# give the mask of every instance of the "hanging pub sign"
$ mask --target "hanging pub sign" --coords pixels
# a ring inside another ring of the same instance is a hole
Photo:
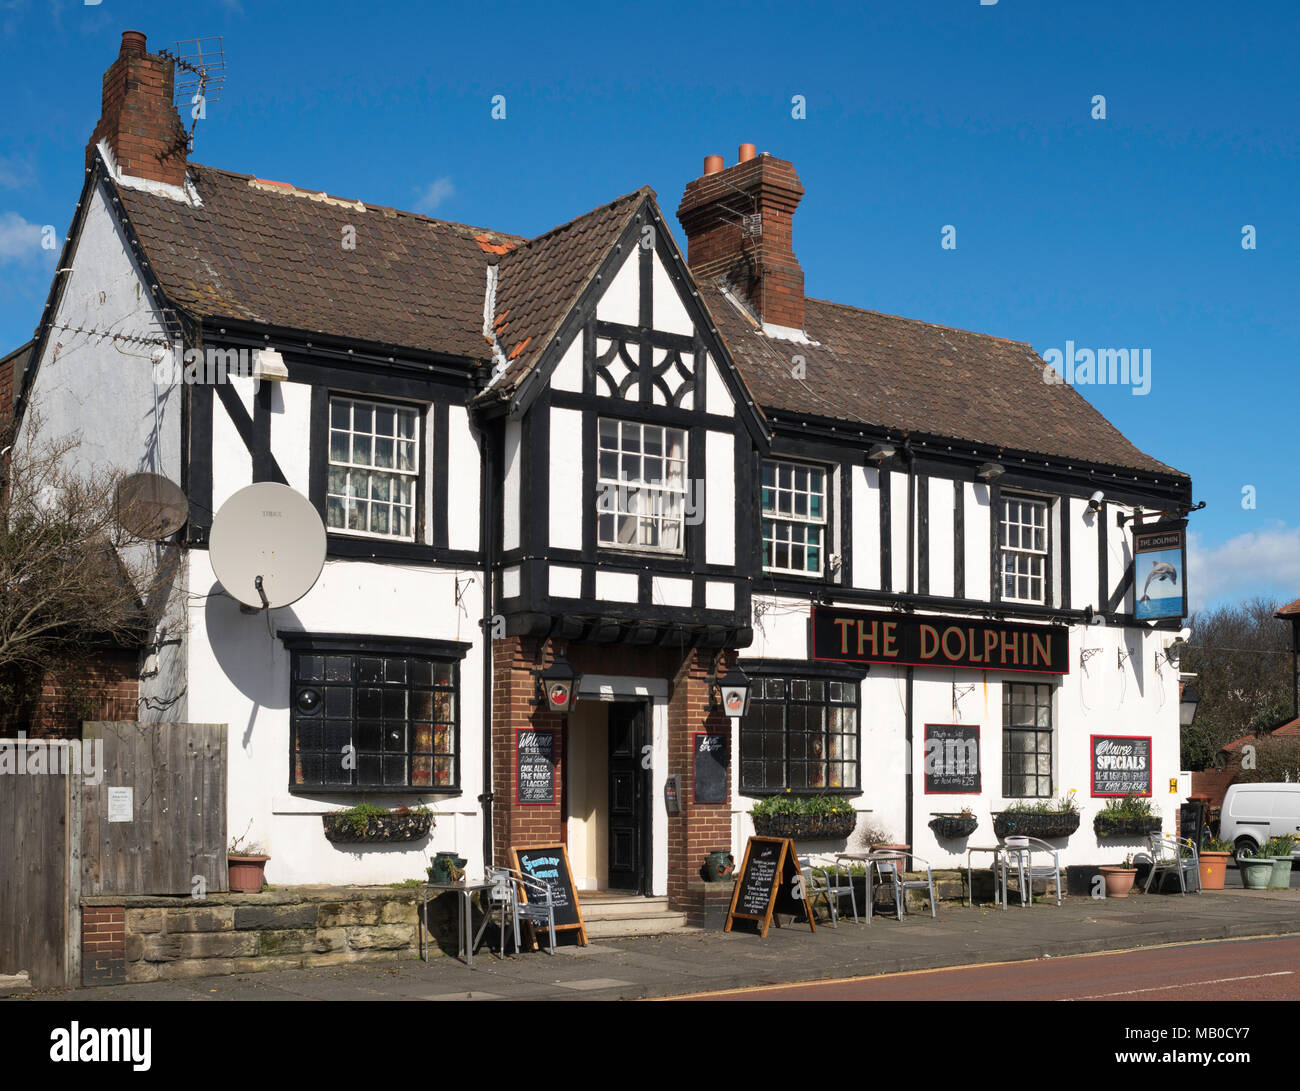
[[[1186,559],[1186,520],[1134,527],[1134,559],[1135,615],[1139,620],[1180,619],[1187,616]]]
[[[517,733],[517,802],[524,805],[553,804],[555,800],[555,732],[546,730],[519,729]]]
[[[811,624],[812,659],[845,662],[888,663],[911,666],[934,666],[982,670],[1009,670],[1053,674],[1069,674],[1069,631],[1063,626],[1021,624],[969,618],[878,613],[814,605]]]
[[[1151,748],[1153,739],[1149,736],[1114,736],[1092,735],[1090,739],[1092,779],[1092,797],[1119,797],[1127,795],[1152,796]]]
[[[978,725],[954,724],[926,724],[924,728],[925,745],[924,764],[924,791],[928,794],[980,794],[981,790],[979,739],[980,729]]]

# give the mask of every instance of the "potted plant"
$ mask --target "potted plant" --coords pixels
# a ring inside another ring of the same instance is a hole
[[[1224,888],[1227,862],[1231,855],[1231,843],[1212,838],[1200,852],[1198,862],[1202,890],[1220,890]]]
[[[361,803],[351,808],[322,815],[325,837],[333,843],[396,842],[419,840],[427,835],[433,823],[433,813],[426,807],[400,807],[392,811],[367,803]]]
[[[228,890],[233,893],[260,893],[264,884],[264,871],[266,863],[270,857],[264,853],[261,845],[247,840],[248,835],[252,822],[251,818],[244,835],[232,838],[228,850]]]
[[[1242,879],[1243,886],[1247,889],[1267,889],[1273,874],[1273,858],[1262,854],[1269,850],[1267,841],[1261,848],[1259,855],[1245,856],[1238,852],[1236,860]]]
[[[936,813],[927,824],[938,838],[961,839],[969,836],[978,827],[978,820],[971,807],[966,807],[955,813]]]
[[[1107,800],[1104,808],[1094,816],[1094,830],[1098,838],[1141,838],[1161,831],[1162,823],[1159,812],[1150,799],[1131,793],[1122,798]]]
[[[446,885],[464,882],[465,876],[465,867],[467,859],[458,856],[456,852],[439,851],[431,859],[431,866],[426,869],[430,884]]]
[[[821,795],[809,797],[794,796],[788,793],[763,799],[751,809],[750,814],[757,835],[813,840],[847,839],[856,824],[857,816],[848,800],[841,797]]]
[[[1137,873],[1137,869],[1134,865],[1132,853],[1125,858],[1122,865],[1103,865],[1099,869],[1104,879],[1107,898],[1127,898],[1132,890]]]
[[[1074,789],[1065,796],[1055,799],[1032,802],[1022,801],[1011,804],[1002,811],[994,814],[994,833],[1000,839],[1010,836],[1018,835],[1048,838],[1067,837],[1078,829],[1080,820],[1078,804],[1074,800]]]
[[[1292,866],[1292,850],[1296,839],[1288,834],[1271,838],[1267,841],[1260,856],[1270,859],[1272,870],[1267,885],[1268,889],[1283,890],[1289,889]]]

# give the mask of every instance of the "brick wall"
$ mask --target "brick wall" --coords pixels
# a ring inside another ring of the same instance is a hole
[[[22,708],[7,715],[2,726],[8,731],[25,730],[30,737],[59,738],[78,738],[82,720],[137,721],[139,705],[138,653],[132,649],[104,649],[86,660],[58,662],[50,667],[28,687],[29,697]]]
[[[82,908],[82,985],[120,984],[126,982],[125,948],[125,906],[87,906]]]

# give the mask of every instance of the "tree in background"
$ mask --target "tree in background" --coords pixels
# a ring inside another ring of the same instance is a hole
[[[1197,613],[1190,619],[1191,641],[1178,666],[1198,676],[1191,684],[1199,700],[1194,724],[1182,731],[1182,768],[1200,770],[1212,765],[1222,745],[1251,733],[1263,733],[1292,717],[1290,628],[1274,616],[1280,605],[1261,598]]]

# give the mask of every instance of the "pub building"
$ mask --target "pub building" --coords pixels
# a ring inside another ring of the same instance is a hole
[[[708,852],[744,849],[753,804],[774,794],[845,796],[858,816],[855,833],[808,849],[859,848],[867,827],[938,865],[956,863],[965,843],[936,840],[929,818],[969,807],[980,821],[973,843],[990,841],[994,812],[1072,793],[1082,822],[1062,845],[1065,862],[1104,862],[1122,851],[1096,843],[1091,818],[1108,797],[1133,789],[1152,795],[1172,829],[1179,760],[1178,673],[1167,651],[1186,607],[1181,547],[1190,478],[1137,449],[1069,385],[1044,380],[1045,365],[1029,345],[808,297],[791,239],[803,189],[793,164],[743,144],[733,166],[711,155],[676,206],[685,257],[651,189],[635,190],[534,238],[438,220],[191,162],[170,93],[171,62],[130,31],[105,79],[103,113],[87,147],[87,179],[18,399],[58,432],[77,430],[98,462],[161,473],[179,484],[191,503],[140,694],[140,719],[229,724],[228,829],[265,845],[268,883],[383,883],[421,874],[432,852],[456,849],[474,874],[520,845],[565,844],[577,888],[659,896],[696,919],[709,894],[699,878]],[[216,580],[206,546],[215,511],[242,486],[281,481],[310,499],[328,532],[325,570],[311,593],[286,609],[243,612]],[[427,842],[342,851],[324,838],[321,815],[363,801],[435,811]],[[105,333],[185,354],[251,356],[256,368],[160,372],[148,351],[118,354]],[[1160,539],[1144,553],[1136,547],[1154,524]]]

